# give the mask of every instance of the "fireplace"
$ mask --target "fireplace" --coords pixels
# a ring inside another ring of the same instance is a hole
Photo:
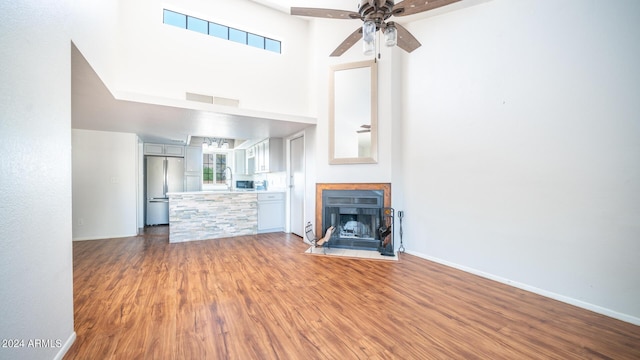
[[[370,250],[380,250],[381,240],[380,229],[387,225],[384,209],[390,207],[390,184],[374,184],[370,183],[364,184],[356,183],[352,184],[317,184],[316,191],[316,234],[321,238],[329,227],[334,226],[335,228],[329,242],[329,247]]]

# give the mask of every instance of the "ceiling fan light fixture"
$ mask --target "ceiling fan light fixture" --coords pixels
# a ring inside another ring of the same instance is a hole
[[[370,20],[365,20],[362,27],[363,40],[366,42],[373,42],[374,40],[374,35],[376,31],[376,25],[374,21]]]
[[[375,42],[374,40],[368,41],[364,41],[363,39],[363,51],[364,55],[369,56],[374,55],[375,53]]]
[[[385,29],[384,32],[385,42],[386,46],[391,47],[396,46],[397,42],[397,30],[394,24],[393,23],[389,23]]]

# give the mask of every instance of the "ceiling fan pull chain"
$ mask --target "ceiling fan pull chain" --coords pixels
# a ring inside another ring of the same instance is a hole
[[[378,53],[377,59],[381,59],[381,53],[380,49],[381,47],[380,36],[381,31],[378,31],[377,34],[377,42],[376,46]]]

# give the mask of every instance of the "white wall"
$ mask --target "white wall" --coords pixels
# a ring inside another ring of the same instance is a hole
[[[24,342],[24,346],[16,348],[0,347],[0,359],[44,359],[61,358],[75,338],[73,323],[71,215],[71,162],[70,51],[70,1],[32,1],[0,2],[0,43],[3,54],[0,58],[0,151],[2,157],[0,164],[0,276],[2,283],[0,294],[0,339],[16,339]],[[44,347],[29,347],[29,339],[52,340]]]
[[[639,172],[638,108],[632,97],[638,93],[639,76],[633,60],[639,55],[638,3],[630,0],[606,4],[568,0],[563,2],[494,0],[407,25],[424,46],[409,55],[384,48],[379,63],[380,118],[379,163],[374,165],[328,166],[328,73],[330,65],[364,60],[359,43],[339,59],[327,56],[359,24],[347,21],[313,20],[308,29],[302,21],[269,12],[264,16],[247,17],[231,11],[212,11],[213,4],[195,0],[178,3],[174,9],[208,18],[259,33],[267,21],[274,37],[303,48],[307,41],[311,46],[301,54],[289,54],[283,45],[284,67],[265,54],[255,57],[249,49],[207,38],[183,40],[188,31],[161,25],[161,8],[170,4],[150,0],[109,7],[102,29],[118,20],[121,46],[116,64],[118,76],[108,86],[117,90],[180,98],[185,90],[241,99],[241,106],[286,113],[318,114],[318,126],[306,132],[307,155],[313,158],[311,170],[317,182],[392,182],[394,207],[406,211],[404,239],[409,252],[469,270],[633,322],[638,322],[640,289],[633,275],[638,273],[640,205]],[[313,220],[314,191],[307,191],[307,220]],[[186,64],[195,48],[207,61]],[[232,5],[253,12],[256,5],[240,1]],[[220,13],[220,19],[209,17],[209,13]],[[253,72],[258,65],[265,71]],[[85,53],[87,46],[77,45]]]
[[[310,22],[310,36],[314,45],[311,49],[310,95],[315,96],[315,103],[317,107],[317,125],[314,130],[313,161],[306,166],[313,166],[315,177],[311,191],[307,192],[307,208],[305,221],[310,221],[315,224],[315,183],[392,183],[392,205],[397,211],[402,209],[404,190],[398,180],[402,178],[403,172],[401,119],[402,113],[401,70],[403,51],[397,47],[389,48],[383,46],[380,50],[381,57],[377,59],[378,75],[378,162],[374,164],[340,165],[329,165],[329,126],[329,79],[331,66],[373,59],[363,55],[361,41],[339,57],[329,57],[330,53],[362,23],[357,21],[344,21],[317,19]],[[396,223],[395,233],[397,249],[399,245],[399,228]],[[338,6],[334,8],[345,8]]]
[[[184,100],[187,92],[203,94],[240,100],[240,108],[268,112],[305,116],[313,115],[313,108],[308,95],[308,47],[307,26],[305,21],[247,0],[221,1],[194,0],[170,2],[155,0],[125,1],[100,0],[89,3],[77,2],[74,7],[73,38],[75,44],[107,87],[116,98],[135,99],[139,94],[152,97]],[[282,55],[163,24],[163,7],[282,41]]]
[[[116,80],[117,72],[116,64],[120,46],[119,31],[120,18],[119,13],[119,1],[107,0],[84,1],[80,0],[74,0],[72,9],[73,13],[73,23],[72,39],[75,45],[79,49],[105,85],[111,90]]]
[[[314,47],[312,56],[314,60],[311,64],[313,70],[312,81],[312,91],[317,97],[316,158],[317,183],[354,183],[391,182],[391,174],[393,143],[391,135],[395,120],[393,114],[393,104],[398,102],[389,85],[391,81],[394,63],[398,61],[399,53],[383,46],[381,57],[378,61],[378,164],[340,165],[329,165],[328,161],[329,153],[329,130],[328,126],[329,112],[329,85],[330,67],[334,65],[350,63],[373,59],[362,54],[362,43],[358,43],[340,57],[329,57],[330,53],[349,35],[362,23],[357,21],[345,21],[318,19],[311,22],[311,34]]]
[[[424,45],[406,58],[404,78],[406,102],[403,127],[405,169],[401,186],[405,189],[405,243],[412,253],[448,263],[635,323],[640,323],[640,261],[640,110],[638,99],[640,91],[640,3],[633,0],[609,2],[576,0],[556,1],[524,0],[516,1],[496,0],[411,24],[410,29]]]
[[[246,0],[224,1],[191,0],[170,2],[158,0],[142,0],[138,1],[120,1],[119,22],[119,39],[121,44],[118,55],[117,70],[117,80],[108,86],[119,92],[137,93],[184,100],[186,92],[198,93],[240,100],[240,108],[271,112],[306,116],[311,113],[307,94],[307,27],[305,21]],[[278,54],[168,25],[162,24],[163,8],[165,8],[278,40],[282,42],[282,53]]]
[[[72,133],[73,149],[73,240],[80,240],[112,238],[131,236],[135,236],[137,232],[138,196],[138,140],[135,134],[96,131],[74,129]]]

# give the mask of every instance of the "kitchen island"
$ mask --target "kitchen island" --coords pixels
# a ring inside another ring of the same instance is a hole
[[[167,193],[169,200],[169,241],[173,243],[189,241],[221,238],[248,235],[254,235],[258,233],[258,193],[276,193],[278,192],[252,191],[200,191],[198,192],[179,192]]]

